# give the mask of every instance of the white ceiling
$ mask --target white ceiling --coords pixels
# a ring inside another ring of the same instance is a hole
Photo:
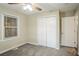
[[[35,3],[40,6],[43,10],[42,12],[47,12],[51,11],[60,10],[61,12],[65,12],[75,10],[79,5],[78,3]],[[36,12],[27,10],[23,10],[22,6],[20,4],[10,5],[6,3],[7,4],[0,4],[0,6],[3,6],[4,8],[4,6],[8,8],[10,8],[21,13],[23,13],[27,15],[36,14],[42,13],[40,12]]]

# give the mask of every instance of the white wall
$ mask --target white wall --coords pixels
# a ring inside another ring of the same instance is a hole
[[[73,11],[70,11],[62,12],[60,13],[61,17],[65,17],[74,16],[75,12],[76,11],[71,10]]]
[[[28,42],[32,44],[37,44],[37,16],[30,16],[28,22]]]
[[[11,10],[5,7],[1,7],[0,5],[0,14],[10,14],[16,16],[20,17],[19,18],[18,21],[19,19],[19,36],[14,38],[8,38],[3,41],[2,42],[0,38],[0,53],[2,53],[10,49],[14,48],[23,44],[27,43],[27,23],[28,17],[25,15],[17,12],[13,10]]]
[[[37,22],[38,18],[40,18],[42,16],[56,16],[58,21],[57,26],[57,38],[56,42],[57,46],[55,47],[59,48],[60,46],[59,42],[60,40],[60,24],[59,11],[55,11],[53,12],[43,13],[39,15],[31,16],[29,17],[28,24],[28,40],[29,38],[28,42],[34,44],[38,45],[37,36]]]

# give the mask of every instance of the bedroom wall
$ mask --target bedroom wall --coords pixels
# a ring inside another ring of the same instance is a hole
[[[75,12],[75,10],[73,11],[72,9],[72,11],[60,12],[61,17],[65,17],[74,16]]]
[[[28,43],[35,44],[37,44],[37,16],[29,16],[28,25]]]
[[[6,39],[2,41],[0,38],[0,53],[2,53],[11,49],[17,47],[26,43],[27,43],[27,38],[28,40],[27,35],[27,24],[28,16],[25,15],[16,11],[10,9],[5,7],[1,7],[0,5],[0,14],[7,14],[11,15],[16,16],[20,19],[18,19],[19,21],[19,26],[18,24],[19,28],[19,35],[17,37],[11,38],[5,38],[7,39],[3,38]]]

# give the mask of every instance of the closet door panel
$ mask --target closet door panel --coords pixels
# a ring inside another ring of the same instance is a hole
[[[38,20],[38,44],[44,46],[46,46],[46,20],[43,18],[42,18]]]
[[[56,46],[56,29],[57,31],[56,26],[56,17],[49,17],[51,18],[47,18],[47,46],[50,47],[55,48]]]

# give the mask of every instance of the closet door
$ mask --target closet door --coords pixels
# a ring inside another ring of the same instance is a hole
[[[43,18],[38,19],[38,32],[37,30],[38,34],[38,39],[37,37],[38,41],[38,44],[42,46],[46,46],[46,19],[42,17]]]
[[[57,44],[56,39],[56,29],[57,31],[56,26],[56,17],[43,17],[45,18],[40,18],[38,21],[38,41],[39,45],[45,46],[49,47],[56,48],[56,42]]]
[[[47,20],[47,46],[49,47],[56,48],[56,29],[57,31],[56,26],[56,17],[50,17],[46,18]]]

